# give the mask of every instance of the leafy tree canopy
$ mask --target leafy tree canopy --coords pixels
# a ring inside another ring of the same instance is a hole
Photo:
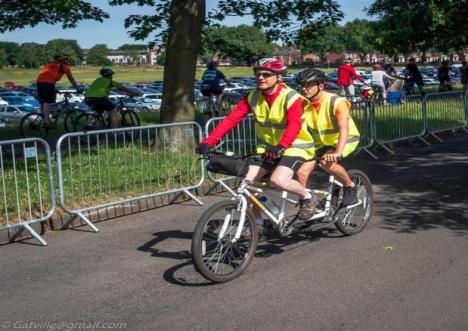
[[[13,42],[0,42],[0,48],[1,50],[2,48],[6,55],[6,64],[13,66],[18,64],[17,58],[20,47],[19,43]]]
[[[99,66],[107,66],[111,65],[111,61],[106,57],[109,52],[109,48],[104,44],[95,44],[89,51],[87,55],[87,63],[92,65]]]
[[[382,50],[388,52],[399,52],[406,53],[416,51],[425,51],[433,47],[443,51],[451,49],[462,49],[468,46],[467,40],[468,20],[468,6],[466,1],[454,0],[416,0],[410,1],[388,0],[375,0],[367,10],[368,15],[377,16],[378,42]]]
[[[211,27],[205,28],[204,33],[203,47],[205,58],[210,59],[215,54],[225,57],[229,57],[242,62],[249,64],[254,60],[259,58],[268,54],[273,50],[274,46],[273,44],[268,42],[266,35],[259,28],[245,25],[241,25],[234,27]]]
[[[52,61],[55,54],[59,52],[65,53],[70,58],[70,64],[75,65],[80,65],[83,59],[83,52],[81,48],[76,40],[62,39],[55,39],[48,41],[46,45],[45,45],[48,61]]]
[[[148,47],[148,45],[144,44],[124,44],[119,47],[118,46],[118,50],[125,51],[135,51],[146,50]]]
[[[29,26],[33,27],[40,23],[57,24],[61,24],[63,28],[71,28],[76,27],[77,23],[82,20],[89,19],[100,21],[109,17],[107,13],[100,9],[91,5],[88,1],[76,0],[30,0],[26,1],[22,0],[8,0],[1,1],[0,12],[0,32],[12,31],[12,30]]]

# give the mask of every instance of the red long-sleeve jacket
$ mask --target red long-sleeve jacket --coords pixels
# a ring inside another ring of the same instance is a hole
[[[364,83],[364,79],[357,74],[355,70],[352,66],[348,64],[344,64],[338,68],[338,78],[337,85],[341,86],[345,86],[354,85],[353,83],[354,79],[357,79]]]
[[[246,95],[235,107],[231,112],[211,133],[208,137],[201,141],[201,143],[212,145],[216,145],[221,138],[230,131],[248,115],[251,110]],[[302,125],[302,119],[301,119],[303,110],[302,105],[302,100],[299,99],[291,105],[287,112],[286,117],[287,126],[279,143],[283,148],[289,148],[297,137]],[[279,85],[278,90],[272,95],[263,94],[270,108],[283,88],[283,85]]]

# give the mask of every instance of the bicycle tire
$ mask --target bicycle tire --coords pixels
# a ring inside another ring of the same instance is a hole
[[[121,118],[121,127],[129,127],[140,126],[140,120],[137,113],[135,111],[131,110],[124,110],[126,111],[122,111]]]
[[[230,241],[234,236],[239,219],[235,217],[234,211],[240,215],[238,209],[238,202],[231,200],[225,200],[216,203],[204,212],[200,218],[195,228],[192,239],[192,244],[191,248],[193,261],[197,270],[207,279],[213,282],[218,283],[226,282],[236,278],[244,272],[251,262],[254,256],[256,250],[258,239],[258,235],[256,229],[255,217],[247,210],[244,226],[241,236],[237,242],[233,243]],[[231,213],[232,217],[225,236],[220,240],[217,238],[227,213]],[[222,216],[222,218],[214,218],[217,214]],[[208,248],[215,246],[212,250]]]
[[[48,133],[48,129],[45,128],[44,123],[44,116],[39,113],[30,113],[24,116],[23,116],[20,122],[20,133],[23,138],[35,137],[38,138],[45,138]]]
[[[372,214],[373,204],[373,191],[371,182],[367,175],[359,170],[354,169],[347,171],[350,177],[357,187],[357,193],[358,197],[362,202],[362,204],[349,210],[342,218],[338,219],[335,223],[336,228],[342,233],[349,236],[361,232],[366,226]],[[340,197],[342,194],[342,188],[340,194]],[[358,219],[361,223],[357,223]]]
[[[75,122],[81,113],[81,111],[73,109],[69,109],[66,113],[64,120],[64,129],[67,134],[73,130],[74,130],[75,124]]]
[[[74,131],[79,132],[85,132],[90,131],[101,130],[105,129],[105,123],[103,119],[100,115],[93,113],[87,112],[79,115],[76,120],[74,124]]]
[[[227,98],[223,98],[222,103],[222,109],[223,115],[221,116],[225,116],[229,114],[231,110],[231,103],[229,99]]]

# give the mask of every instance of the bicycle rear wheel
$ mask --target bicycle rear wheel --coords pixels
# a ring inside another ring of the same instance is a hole
[[[238,207],[238,201],[226,200],[216,203],[203,213],[195,228],[192,240],[192,254],[194,263],[198,271],[207,279],[217,283],[229,281],[237,277],[242,274],[251,262],[255,253],[258,240],[256,229],[255,219],[248,210],[240,238],[236,242],[232,242],[238,227],[241,213]],[[224,223],[227,218],[228,224],[225,234],[222,238],[218,238]]]
[[[23,138],[35,137],[38,138],[46,138],[48,131],[44,125],[44,118],[42,114],[38,113],[31,113],[26,115],[21,119],[20,124],[20,132]]]
[[[348,171],[350,177],[357,187],[357,197],[363,203],[347,211],[341,211],[342,215],[335,223],[335,225],[340,232],[346,235],[353,235],[359,233],[364,229],[368,222],[372,213],[373,203],[373,191],[371,182],[365,173],[359,170],[352,169]],[[341,198],[342,194],[342,190],[341,188],[339,195]]]

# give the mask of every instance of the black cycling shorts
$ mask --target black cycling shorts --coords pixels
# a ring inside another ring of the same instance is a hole
[[[114,110],[115,106],[111,101],[109,98],[91,98],[87,97],[86,99],[85,97],[85,103],[92,109],[97,112],[109,111]]]
[[[36,85],[37,91],[37,96],[40,103],[55,103],[56,101],[56,95],[55,84],[51,83],[38,82]]]
[[[264,169],[269,172],[271,172],[279,165],[292,169],[295,173],[305,161],[305,159],[301,157],[289,156],[284,156],[279,159],[274,161],[272,161],[263,159],[259,160],[254,159],[249,162],[249,165],[253,165],[258,166]]]
[[[217,96],[223,93],[224,89],[223,87],[219,87],[215,88],[211,87],[202,87],[201,91],[202,95],[206,97],[209,96],[215,95]]]

